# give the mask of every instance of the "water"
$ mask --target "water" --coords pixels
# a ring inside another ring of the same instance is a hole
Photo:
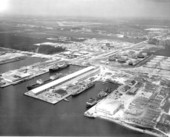
[[[75,136],[114,136],[125,137],[123,136],[130,137],[149,137],[151,136],[134,131],[125,128],[121,126],[111,122],[105,120],[97,119],[90,119],[82,115],[86,110],[86,101],[91,97],[95,97],[99,91],[106,88],[108,86],[114,89],[118,86],[108,83],[103,84],[102,82],[97,82],[94,88],[84,92],[76,97],[69,97],[69,102],[63,101],[55,105],[52,105],[47,103],[30,97],[24,96],[24,93],[27,92],[26,86],[31,83],[40,78],[44,79],[48,78],[50,74],[48,73],[41,76],[37,77],[33,79],[17,85],[8,87],[0,90],[0,135],[28,135],[26,136],[32,135],[39,136],[37,135],[64,136],[68,136],[66,135]],[[17,62],[13,62],[15,63],[11,63],[12,67]],[[4,69],[7,68],[0,66],[3,73],[2,67]],[[64,70],[65,74],[68,70]]]

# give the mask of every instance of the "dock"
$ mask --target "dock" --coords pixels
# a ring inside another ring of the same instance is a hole
[[[45,84],[40,87],[36,88],[25,93],[25,95],[44,101],[48,103],[55,104],[63,100],[73,94],[72,93],[71,91],[66,91],[65,90],[66,94],[61,96],[57,96],[53,94],[52,97],[48,97],[48,94],[50,94],[50,90],[53,88],[55,88],[55,90],[59,90],[63,88],[63,87],[67,87],[67,85],[71,84],[77,81],[84,80],[82,79],[87,79],[89,77],[98,73],[100,69],[97,67],[92,66],[88,67],[73,73],[59,79],[53,81],[49,83]]]
[[[41,93],[43,91],[48,89],[52,87],[63,83],[76,77],[78,77],[78,76],[93,70],[96,68],[92,66],[87,68],[86,68],[71,74],[61,78],[53,81],[44,85],[39,87],[32,90],[31,89],[32,93],[37,94]]]

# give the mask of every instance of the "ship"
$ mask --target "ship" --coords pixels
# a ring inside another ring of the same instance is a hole
[[[108,94],[110,94],[112,91],[112,89],[110,88],[108,88],[104,91]]]
[[[59,63],[58,66],[61,70],[62,69],[69,67],[69,64],[65,62],[61,62],[63,63]]]
[[[89,108],[95,105],[96,103],[97,105],[97,100],[93,98],[90,98],[86,103],[86,107]]]
[[[50,74],[51,73],[59,71],[60,69],[57,63],[56,65],[55,65],[50,68],[49,69]]]
[[[6,83],[3,78],[0,77],[0,88],[4,87],[6,84]]]
[[[95,119],[95,116],[92,114],[88,112],[85,112],[84,116],[89,117],[87,118]]]
[[[31,90],[45,84],[57,79],[61,77],[63,75],[60,73],[57,74],[52,76],[47,80],[43,81],[42,79],[38,79],[35,84],[27,86],[27,89],[30,90]]]
[[[50,79],[53,80],[57,79],[63,76],[63,74],[61,73],[57,73],[56,75],[50,76]]]
[[[63,63],[59,63],[55,65],[50,68],[49,67],[49,72],[54,73],[52,72],[56,72],[65,68],[69,67],[69,64],[65,62],[61,62]]]
[[[107,89],[105,90],[100,91],[97,97],[97,101],[98,100],[102,99],[108,95],[107,91],[109,90]]]
[[[72,96],[76,96],[83,92],[84,91],[88,89],[93,87],[95,84],[96,83],[92,82],[90,83],[82,84],[81,82],[80,89],[79,87],[77,91],[76,89],[76,91],[72,93]],[[80,83],[79,82],[79,84],[80,84]]]
[[[35,84],[27,86],[27,89],[30,90],[31,90],[40,86],[46,83],[44,82],[46,81],[41,80],[43,79],[38,79]]]

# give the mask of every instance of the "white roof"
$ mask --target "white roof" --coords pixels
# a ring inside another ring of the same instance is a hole
[[[36,94],[42,91],[51,87],[59,84],[66,81],[67,80],[74,78],[82,74],[94,69],[96,67],[91,66],[89,67],[88,67],[79,71],[78,71],[66,76],[59,79],[58,79],[46,84],[32,90],[31,91],[35,94]]]
[[[116,102],[111,99],[112,100],[108,99],[106,100],[105,100],[99,104],[97,106],[97,110],[101,110],[113,113],[120,105],[120,102]]]

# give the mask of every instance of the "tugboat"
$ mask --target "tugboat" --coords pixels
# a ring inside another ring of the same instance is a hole
[[[91,119],[95,119],[95,116],[92,114],[88,112],[85,112],[84,116],[85,116]]]
[[[86,103],[86,107],[89,108],[95,105],[96,103],[97,105],[97,100],[93,98],[90,98]]]
[[[63,74],[61,73],[57,73],[56,75],[50,76],[50,79],[53,80],[57,79],[63,76]]]
[[[95,84],[96,83],[93,82],[89,83],[85,84],[85,85],[81,83],[83,85],[80,85],[80,88],[76,91],[72,93],[72,96],[76,96],[83,92],[84,91],[88,89],[93,87]]]

